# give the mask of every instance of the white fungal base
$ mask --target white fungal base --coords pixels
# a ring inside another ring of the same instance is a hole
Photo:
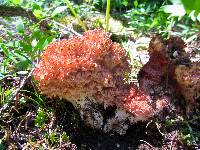
[[[122,135],[126,134],[126,130],[128,129],[130,125],[139,120],[137,119],[139,118],[135,118],[134,115],[129,113],[122,109],[118,108],[116,109],[114,114],[112,117],[108,118],[105,118],[107,117],[103,115],[105,110],[102,106],[98,104],[91,100],[87,98],[80,100],[73,104],[77,109],[79,112],[82,120],[85,124],[86,125],[95,129],[99,129],[104,131],[105,133],[110,132],[116,132],[121,135]]]
[[[80,114],[82,120],[85,124],[86,125],[93,128],[98,129],[102,129],[103,123],[103,115],[101,111],[98,107],[99,107],[98,104],[97,104],[93,102],[87,98],[81,100],[80,99],[77,103],[73,104],[78,110]]]

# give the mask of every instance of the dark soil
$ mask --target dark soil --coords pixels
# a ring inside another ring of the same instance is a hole
[[[21,149],[24,144],[28,142],[28,139],[33,138],[37,141],[43,142],[44,135],[49,129],[53,130],[57,130],[58,135],[65,131],[70,137],[72,143],[74,143],[78,149],[87,150],[124,150],[147,149],[157,149],[166,147],[167,150],[169,148],[182,149],[187,147],[179,139],[178,131],[175,126],[172,130],[167,131],[162,135],[155,123],[141,122],[131,126],[127,131],[127,135],[121,136],[115,133],[106,133],[86,127],[82,123],[78,114],[74,108],[70,103],[63,101],[51,101],[47,103],[47,107],[54,109],[54,116],[47,121],[44,129],[35,126],[35,117],[39,107],[35,107],[34,104],[28,102],[24,106],[17,108],[17,110],[11,108],[11,112],[8,113],[11,114],[5,118],[1,118],[0,123],[4,128],[2,128],[0,134],[1,138],[5,137],[6,132],[9,132],[10,134],[4,142],[3,141],[4,146],[10,149]],[[73,149],[71,144],[63,149]],[[12,116],[12,121],[10,116]]]

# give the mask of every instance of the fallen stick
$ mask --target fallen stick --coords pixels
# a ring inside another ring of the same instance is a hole
[[[58,25],[64,28],[64,30],[66,30],[72,33],[77,36],[83,36],[77,32],[75,30],[74,31],[72,27],[68,26],[66,26],[60,23],[53,20],[52,21],[53,23]]]
[[[0,109],[0,113],[1,115],[3,111],[7,109],[7,108],[14,99],[18,93],[24,86],[26,83],[28,78],[31,77],[32,74],[34,70],[34,68],[33,68],[26,77],[23,78],[22,82],[21,82],[19,87],[15,90],[12,92],[12,96],[13,95],[7,102],[7,103],[4,104]]]
[[[21,7],[17,7],[11,6],[0,5],[0,16],[5,17],[13,17],[20,16],[25,17],[33,21],[34,22],[39,22],[39,21],[36,17],[31,10],[27,10]]]

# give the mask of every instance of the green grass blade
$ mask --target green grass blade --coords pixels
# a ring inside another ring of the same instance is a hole
[[[106,13],[106,32],[108,32],[109,26],[110,12],[110,0],[107,0],[107,4]]]
[[[77,19],[82,28],[86,31],[87,30],[85,26],[78,15],[77,14],[73,8],[68,0],[64,0],[64,1],[72,13]]]

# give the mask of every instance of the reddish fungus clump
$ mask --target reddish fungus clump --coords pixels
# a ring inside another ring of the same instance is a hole
[[[165,96],[152,100],[150,96],[150,95],[147,94],[140,89],[138,89],[132,84],[130,84],[130,88],[125,95],[124,92],[121,97],[119,95],[120,101],[123,104],[117,103],[119,104],[115,104],[120,108],[120,107],[129,112],[133,114],[134,114],[134,122],[140,121],[144,121],[148,119],[154,115],[157,112],[161,111],[161,110],[169,105],[169,101],[168,97],[163,97]]]
[[[166,46],[165,46],[163,41],[158,37],[156,35],[151,41],[149,47],[149,52],[150,58],[148,62],[142,67],[139,73],[138,78],[140,89],[144,91],[145,92],[150,94],[153,88],[157,87],[161,87],[162,84],[163,86],[163,77],[166,76],[168,69],[168,65],[170,64]]]
[[[88,31],[80,37],[76,37],[66,40],[62,40],[58,42],[53,43],[48,46],[42,55],[41,60],[38,67],[35,69],[34,74],[35,79],[39,81],[39,87],[42,93],[50,97],[58,96],[65,99],[70,100],[75,100],[83,98],[87,96],[88,98],[98,97],[98,102],[104,102],[104,97],[108,100],[104,103],[109,103],[109,101],[113,101],[113,96],[112,92],[117,85],[117,79],[121,80],[122,83],[124,81],[120,78],[124,75],[124,73],[129,71],[129,68],[126,55],[124,49],[120,47],[118,43],[113,43],[110,38],[110,35],[103,30],[99,29]],[[100,99],[99,94],[101,97]]]
[[[123,106],[126,111],[127,109],[129,113],[130,112],[136,116],[134,117],[138,119],[136,120],[145,120],[150,117],[152,117],[153,113],[153,109],[150,103],[150,97],[146,95],[142,92],[141,91],[136,89],[135,87],[131,87],[130,89],[130,93],[124,98],[124,102],[125,102]]]
[[[181,65],[177,66],[175,70],[175,74],[174,78],[176,79],[178,88],[180,93],[183,95],[186,101],[187,107],[186,106],[187,112],[191,112],[198,103],[197,104],[197,99],[199,99],[200,97],[200,63],[198,62],[194,62],[196,63],[191,63],[190,66]]]

